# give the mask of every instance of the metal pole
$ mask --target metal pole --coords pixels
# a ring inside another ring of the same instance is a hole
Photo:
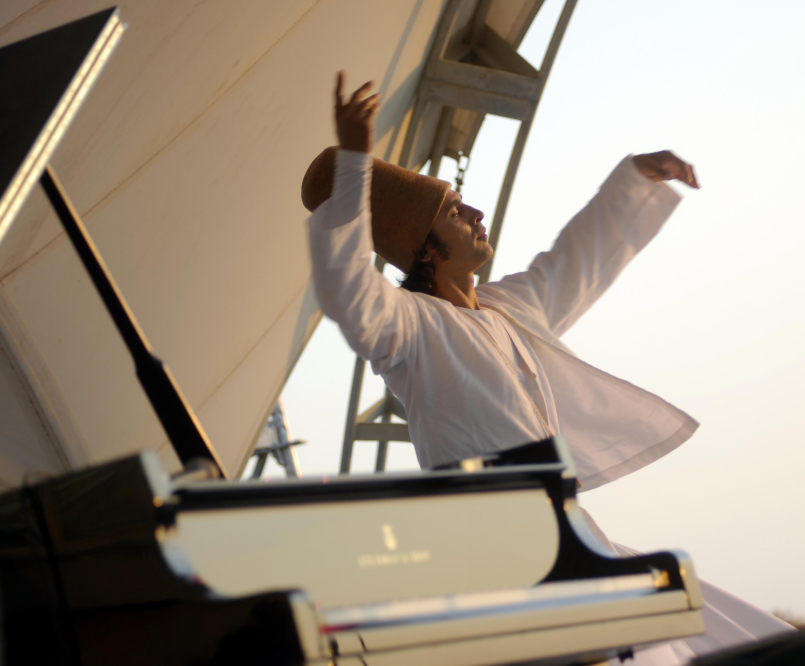
[[[379,441],[376,460],[375,472],[381,472],[385,471],[388,451],[388,441]],[[385,390],[385,398],[384,411],[380,421],[383,423],[390,423],[393,407],[393,396],[388,386]]]
[[[79,216],[49,164],[40,178],[40,182],[120,333],[134,360],[137,376],[182,464],[186,466],[192,459],[201,458],[211,461],[222,477],[225,477],[223,466],[194,412],[185,399],[168,368],[151,351],[151,347],[119,290]]]
[[[578,0],[567,0],[556,26],[550,42],[544,56],[542,64],[539,70],[541,77],[546,80],[549,75],[573,12]]]
[[[388,449],[388,441],[379,441],[378,446],[375,469],[376,473],[384,472],[386,465]],[[387,423],[391,420],[386,414],[382,418],[382,423]]]
[[[292,442],[288,430],[288,426],[284,410],[284,406],[281,399],[278,400],[273,411],[273,418],[275,430],[277,437],[278,447],[275,454],[279,464],[285,468],[287,477],[292,478],[301,478],[301,472],[295,447]]]
[[[258,480],[262,478],[263,471],[269,455],[268,451],[265,451],[258,454],[254,469],[251,478],[253,480]]]
[[[339,474],[348,474],[350,471],[355,432],[355,424],[357,416],[365,365],[364,359],[357,355],[355,363],[352,384],[352,388],[348,408]]]

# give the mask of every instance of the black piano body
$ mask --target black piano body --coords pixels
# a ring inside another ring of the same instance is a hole
[[[668,552],[621,559],[600,545],[589,532],[576,502],[576,479],[564,444],[559,438],[529,445],[510,453],[464,462],[452,469],[410,474],[258,483],[170,481],[150,452],[0,496],[0,577],[6,664],[218,664],[246,658],[270,664],[586,664],[629,651],[631,646],[702,632],[701,596],[691,562],[683,553]]]

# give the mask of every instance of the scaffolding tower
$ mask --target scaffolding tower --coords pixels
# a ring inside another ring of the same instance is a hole
[[[416,94],[414,106],[398,164],[417,171],[429,161],[428,175],[437,177],[444,156],[457,160],[461,176],[461,157],[468,157],[486,113],[520,120],[520,127],[511,153],[489,233],[489,243],[496,249],[511,192],[525,146],[541,97],[577,0],[566,0],[539,68],[535,68],[516,52],[528,29],[544,4],[544,0],[535,0],[525,3],[512,32],[505,39],[486,22],[495,0],[450,0],[440,21]],[[359,415],[358,411],[366,361],[356,355],[340,464],[340,474],[350,473],[354,441],[374,441],[378,442],[375,472],[385,471],[389,441],[411,442],[405,411],[401,402],[386,387],[384,396]],[[479,284],[489,281],[492,260],[477,271]],[[375,265],[382,272],[386,262],[378,256]],[[392,423],[393,415],[400,419],[403,423]]]

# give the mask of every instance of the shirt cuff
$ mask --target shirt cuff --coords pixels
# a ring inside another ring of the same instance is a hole
[[[311,226],[323,230],[331,230],[347,224],[357,219],[364,210],[368,211],[371,185],[371,176],[372,156],[366,153],[340,149],[336,151],[332,192],[327,206],[321,206],[322,212],[321,216],[314,215],[311,219]]]
[[[682,195],[665,181],[655,182],[643,174],[638,168],[634,161],[634,155],[630,153],[621,162],[616,169],[621,175],[628,190],[636,193],[637,190],[649,190],[652,196],[656,197],[661,200],[666,200],[675,204],[682,200]]]
[[[360,151],[355,151],[342,149],[338,149],[336,152],[335,171],[337,175],[341,170],[346,172],[370,168],[372,163],[372,158],[370,154]]]

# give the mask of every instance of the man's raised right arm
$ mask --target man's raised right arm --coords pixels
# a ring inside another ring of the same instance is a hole
[[[417,323],[416,306],[412,295],[391,285],[372,264],[373,254],[370,203],[372,157],[368,153],[371,143],[371,128],[376,105],[360,99],[360,92],[368,90],[368,84],[359,89],[347,104],[340,101],[342,78],[340,74],[336,95],[336,118],[341,148],[336,153],[332,195],[320,205],[309,219],[310,243],[313,279],[322,311],[339,325],[350,346],[362,357],[373,362],[377,370],[384,371],[398,364],[411,353]]]

